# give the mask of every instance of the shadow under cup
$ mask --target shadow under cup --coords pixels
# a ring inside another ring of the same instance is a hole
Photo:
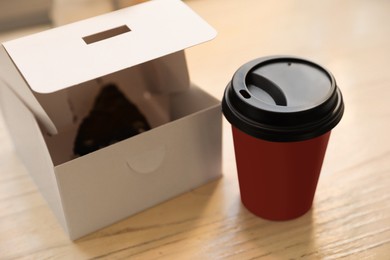
[[[343,115],[344,107],[341,93],[337,86],[333,75],[325,69],[315,63],[295,57],[279,56],[273,56],[254,60],[245,64],[237,70],[225,91],[222,103],[222,109],[226,118],[232,125],[232,129],[238,176],[242,203],[246,208],[259,217],[272,220],[289,220],[300,216],[307,212],[311,207],[330,135],[331,129],[337,125]]]

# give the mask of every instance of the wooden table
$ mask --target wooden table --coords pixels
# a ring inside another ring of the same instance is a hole
[[[255,217],[241,205],[237,180],[230,125],[224,120],[223,147],[223,178],[73,242],[67,238],[12,148],[10,138],[0,117],[0,259],[99,259],[103,258],[160,259],[316,259],[350,258],[390,259],[390,39],[390,1],[342,1],[202,0],[189,0],[188,4],[220,32],[218,37],[213,41],[186,51],[192,80],[220,99],[224,89],[236,69],[244,63],[257,57],[275,54],[292,54],[312,59],[327,67],[335,76],[344,96],[346,108],[344,117],[332,134],[312,210],[298,219],[284,222],[272,222]]]

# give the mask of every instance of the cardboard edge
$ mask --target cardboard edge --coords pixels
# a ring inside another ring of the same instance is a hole
[[[52,162],[39,126],[36,119],[25,105],[9,87],[0,84],[0,105],[4,118],[6,124],[14,145],[15,150],[25,166],[30,176],[61,225],[66,232],[68,232],[68,224],[63,209],[63,205],[58,188],[58,182],[54,173],[54,169]],[[31,159],[31,154],[26,151],[30,148],[35,150],[33,154],[37,160]],[[29,138],[34,135],[33,139]],[[19,123],[23,122],[23,126]],[[36,151],[41,151],[40,153]]]

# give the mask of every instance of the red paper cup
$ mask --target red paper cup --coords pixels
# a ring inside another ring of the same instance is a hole
[[[328,141],[330,132],[309,140],[293,142],[272,142],[252,137],[232,126],[237,168],[242,202],[246,208],[256,215],[271,220],[286,220],[298,217],[307,212],[311,207]]]
[[[272,220],[288,220],[301,216],[311,208],[331,130],[341,119],[344,110],[344,106],[341,93],[337,86],[333,76],[328,71],[316,64],[299,58],[274,56],[255,60],[244,65],[236,72],[226,89],[222,104],[222,109],[225,116],[232,125],[232,129],[239,183],[242,202],[248,210],[260,217]]]

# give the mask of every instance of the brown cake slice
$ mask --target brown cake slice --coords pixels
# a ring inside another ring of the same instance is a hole
[[[150,130],[150,126],[146,119],[135,105],[129,101],[119,89],[114,84],[110,84],[102,88],[102,89],[95,101],[93,108],[88,116],[84,119],[79,128],[74,147],[74,154],[82,156],[117,142],[128,138],[148,130]]]

